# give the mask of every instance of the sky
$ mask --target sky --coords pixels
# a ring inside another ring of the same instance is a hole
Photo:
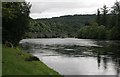
[[[80,14],[96,14],[98,8],[104,7],[103,6],[104,4],[108,6],[106,7],[110,7],[109,8],[115,4],[113,3],[117,0],[26,0],[26,1],[31,3],[32,5],[31,9],[29,10],[31,10],[30,17],[34,18],[32,19],[44,18],[48,18],[57,17],[65,15],[69,15]]]

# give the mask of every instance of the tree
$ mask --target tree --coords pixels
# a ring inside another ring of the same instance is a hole
[[[108,11],[109,11],[107,6],[105,4],[102,9],[101,7],[102,13],[102,21],[101,19],[102,23],[101,24],[105,26],[107,26],[107,15]]]
[[[114,19],[116,20],[112,21],[114,24],[114,28],[116,28],[115,32],[116,30],[116,33],[120,33],[120,2],[116,1],[114,4],[113,8],[112,6],[112,11],[111,12],[113,15],[113,19]],[[117,39],[120,39],[120,34],[117,34]],[[114,30],[114,29],[113,28],[113,30]]]
[[[114,4],[114,7],[113,5],[111,13],[115,15],[116,20],[115,23],[116,21],[116,26],[119,26],[120,24],[119,20],[120,22],[120,2],[116,1]]]
[[[2,22],[3,28],[2,26],[3,31],[2,29],[3,33],[2,31],[3,34],[2,39],[3,43],[5,43],[5,41],[11,42],[12,44],[17,45],[22,38],[23,38],[25,33],[28,29],[29,25],[29,19],[30,7],[31,7],[30,3],[22,2],[3,2],[2,5]]]
[[[97,9],[97,22],[99,26],[101,25],[100,21],[101,17],[100,16],[100,11],[101,10]]]

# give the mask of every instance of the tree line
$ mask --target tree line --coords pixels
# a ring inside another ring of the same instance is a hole
[[[97,15],[93,14],[94,15],[69,15],[65,16],[57,17],[46,19],[36,19],[36,20],[29,17],[30,12],[31,4],[26,2],[2,2],[2,41],[3,43],[10,42],[14,45],[17,45],[21,39],[26,38],[47,38],[64,37],[62,38],[69,37],[83,38],[90,39],[107,39],[116,40],[120,40],[120,2],[116,1],[114,4],[110,9],[105,5],[97,10]]]
[[[92,24],[88,26],[83,27],[78,31],[79,35],[79,38],[86,38],[101,39],[105,39],[116,40],[120,40],[120,2],[117,1],[113,4],[115,5],[110,8],[110,9],[105,5],[101,8],[97,10],[97,12],[96,23],[95,21],[96,25],[94,24],[93,26]]]
[[[31,27],[28,34],[27,35],[28,38],[34,38],[32,37],[37,38],[52,38],[63,37],[61,38],[70,37],[76,37],[78,36],[78,32],[77,31],[82,27],[89,24],[91,22],[95,21],[96,16],[95,14],[91,15],[87,15],[87,14],[85,15],[67,15],[59,17],[48,18],[42,19],[37,19],[35,20],[31,19]]]
[[[93,39],[102,39],[119,40],[120,38],[120,2],[116,1],[114,4],[110,9],[105,5],[101,8],[97,9],[97,15],[69,15],[65,16],[57,17],[47,19],[41,19],[33,20],[32,23],[31,29],[27,35],[27,37],[41,38],[45,37],[43,38],[61,37],[74,37],[78,38]]]

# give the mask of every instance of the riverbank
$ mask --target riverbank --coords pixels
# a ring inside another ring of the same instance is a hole
[[[42,62],[40,61],[29,61],[25,60],[32,56],[33,55],[24,52],[19,48],[10,48],[3,46],[2,49],[2,75],[55,75],[60,76],[59,73],[50,68]]]

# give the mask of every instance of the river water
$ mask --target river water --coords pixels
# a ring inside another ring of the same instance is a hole
[[[55,70],[61,74],[62,75],[119,75],[120,77],[120,41],[115,41],[97,40],[86,39],[68,38],[42,38],[40,39],[24,39],[20,41],[21,46],[22,45],[26,52],[33,54],[35,56],[36,56],[43,62],[51,68]]]

